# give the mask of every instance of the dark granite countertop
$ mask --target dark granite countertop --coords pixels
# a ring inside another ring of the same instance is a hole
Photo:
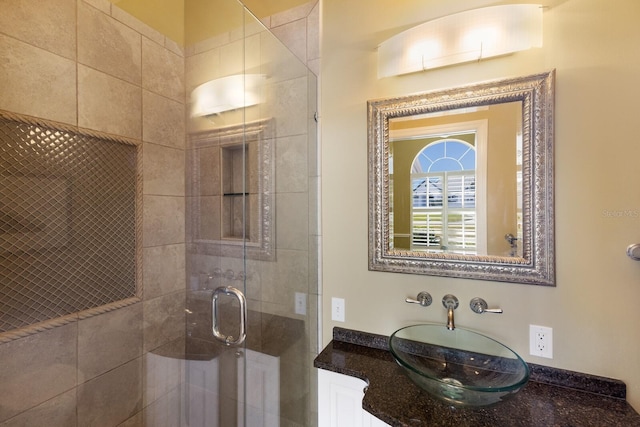
[[[525,387],[512,398],[489,407],[475,408],[455,408],[434,398],[415,385],[396,363],[388,350],[387,337],[335,327],[332,341],[318,356],[313,363],[315,367],[359,378],[369,383],[363,401],[363,408],[376,417],[392,426],[475,426],[592,426],[596,427],[621,426],[640,426],[640,416],[626,401],[626,386],[621,381],[531,364],[531,378]]]

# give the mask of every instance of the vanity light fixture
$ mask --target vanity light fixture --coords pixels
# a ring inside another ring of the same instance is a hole
[[[256,105],[262,102],[263,98],[262,94],[263,86],[266,76],[262,74],[237,74],[209,81],[198,86],[191,93],[191,117],[198,117],[207,116],[241,108]]]
[[[542,6],[535,4],[515,4],[481,8],[458,13],[429,21],[398,34],[381,43],[378,48],[378,78],[393,76],[503,55],[542,46]]]

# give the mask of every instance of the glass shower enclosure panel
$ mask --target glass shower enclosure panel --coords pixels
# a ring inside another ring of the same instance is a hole
[[[186,47],[185,70],[187,94],[190,99],[187,130],[187,289],[185,358],[182,421],[187,426],[307,426],[315,424],[315,382],[311,360],[317,351],[317,257],[316,124],[314,119],[316,100],[316,76],[240,2],[228,0],[224,5],[227,28]]]

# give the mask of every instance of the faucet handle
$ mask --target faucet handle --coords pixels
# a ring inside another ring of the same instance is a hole
[[[408,298],[404,299],[406,303],[411,303],[418,304],[424,307],[428,306],[432,303],[432,299],[431,295],[427,292],[423,291],[418,294],[416,299]]]
[[[473,312],[480,314],[487,312],[487,313],[491,313],[502,314],[503,310],[500,308],[488,308],[488,305],[484,299],[477,297],[470,300],[470,307]]]

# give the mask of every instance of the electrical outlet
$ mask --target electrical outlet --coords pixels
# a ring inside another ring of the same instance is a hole
[[[536,356],[552,359],[553,357],[553,348],[552,329],[553,328],[535,325],[530,325],[530,354]]]
[[[345,300],[341,298],[337,298],[333,297],[332,300],[332,321],[345,322]]]
[[[299,315],[306,315],[306,294],[304,293],[296,292],[295,295],[295,313]]]

